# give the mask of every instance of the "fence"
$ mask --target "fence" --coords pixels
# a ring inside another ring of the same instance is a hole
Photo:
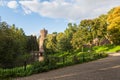
[[[51,66],[56,66],[54,65],[61,66],[71,65],[74,64],[81,63],[90,61],[102,58],[107,56],[107,54],[103,53],[92,53],[86,52],[88,53],[82,53],[78,55],[71,55],[57,56],[48,56],[44,59],[46,59],[46,64],[47,62],[48,66],[50,65]],[[51,64],[52,62],[52,65]]]

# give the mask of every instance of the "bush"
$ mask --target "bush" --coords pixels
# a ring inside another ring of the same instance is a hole
[[[31,64],[32,65],[27,65],[26,68],[26,70],[24,66],[22,67],[18,67],[10,69],[0,69],[0,79],[4,80],[5,77],[5,80],[6,80],[6,78],[16,77],[20,77],[27,76],[32,74],[41,73],[39,72],[44,72],[54,69],[62,67],[69,66],[75,64],[86,62],[88,62],[94,60],[95,60],[109,56],[108,55],[108,54],[101,52],[102,53],[88,52],[80,52],[78,53],[70,54],[66,56],[67,55],[64,55],[57,57],[58,55],[57,56],[53,56],[53,57],[50,56],[44,59],[46,60],[42,62],[38,62],[38,61]]]
[[[25,71],[24,68],[25,67],[18,67],[11,69],[0,69],[0,78],[4,78],[17,77],[27,76],[32,74],[32,66],[30,65],[28,65]]]
[[[32,64],[33,65],[32,69],[32,73],[37,73],[44,72],[50,70],[47,68],[49,67],[45,65],[47,64],[43,61],[44,62],[38,62],[38,61]]]

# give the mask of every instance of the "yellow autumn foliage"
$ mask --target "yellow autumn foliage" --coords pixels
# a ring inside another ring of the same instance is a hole
[[[116,17],[116,18],[112,20],[111,25],[110,23],[107,29],[107,30],[111,30],[114,29],[112,30],[116,29],[120,30],[120,16]]]
[[[110,23],[116,18],[119,16],[120,16],[120,6],[115,8],[114,8],[113,12],[109,14],[107,19],[108,23]]]
[[[115,8],[114,8],[113,12],[110,14],[109,14],[107,19],[109,26],[108,24],[107,30],[111,30],[114,29],[112,30],[116,29],[120,29],[120,6]]]

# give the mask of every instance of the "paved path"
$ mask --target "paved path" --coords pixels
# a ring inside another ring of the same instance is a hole
[[[80,64],[76,65],[63,68],[55,70],[50,71],[48,72],[37,74],[30,76],[17,79],[15,80],[120,80],[120,53],[117,53],[113,55],[108,56],[110,57],[105,58],[90,62],[82,64]]]

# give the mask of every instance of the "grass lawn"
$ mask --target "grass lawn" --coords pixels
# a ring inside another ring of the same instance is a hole
[[[93,50],[96,52],[105,52],[109,53],[116,52],[120,51],[120,45],[115,46],[117,45],[105,45],[103,46],[97,46],[93,47]]]

